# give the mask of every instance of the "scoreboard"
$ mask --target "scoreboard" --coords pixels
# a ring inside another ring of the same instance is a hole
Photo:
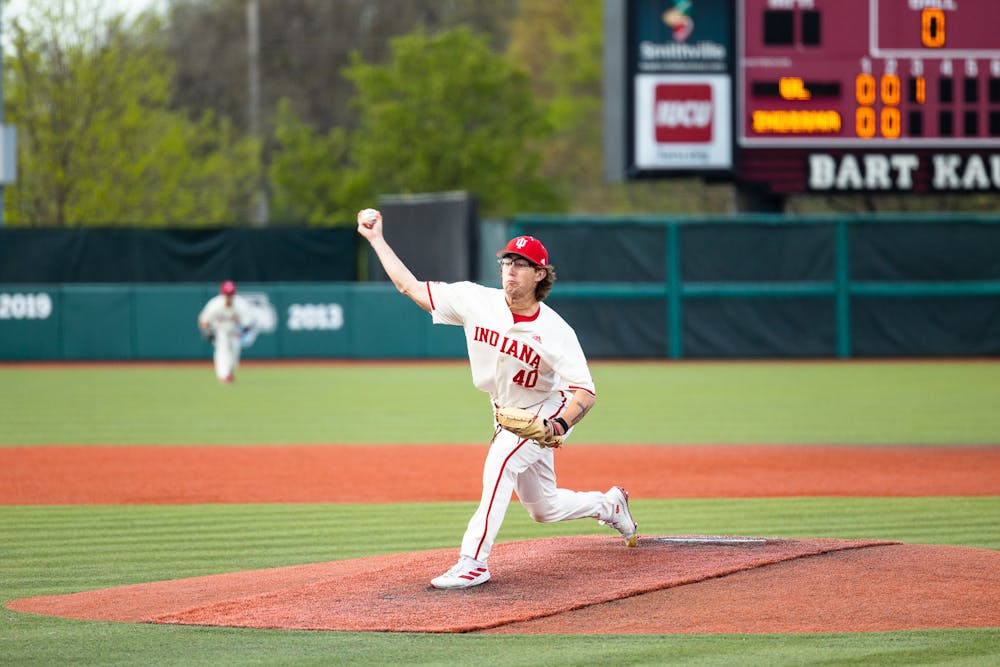
[[[990,0],[743,0],[737,71],[742,113],[737,122],[741,146],[896,147],[1000,146],[1000,1]]]
[[[622,110],[625,176],[635,178],[699,172],[734,180],[780,194],[802,192],[908,192],[921,193],[1000,192],[1000,0],[605,0],[606,43],[609,11],[619,5],[624,37],[611,47],[625,50],[622,70],[605,70],[606,95],[625,74],[619,90],[627,101]]]
[[[1000,33],[997,29],[1000,7],[998,0],[739,0],[737,10],[736,105],[737,179],[765,184],[771,192],[879,192],[956,193],[1000,190]]]

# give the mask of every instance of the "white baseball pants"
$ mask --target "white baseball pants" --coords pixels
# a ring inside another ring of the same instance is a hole
[[[224,381],[234,373],[239,364],[241,349],[239,337],[235,335],[220,334],[216,336],[214,343],[214,363],[216,375],[220,381]]]
[[[500,430],[492,443],[484,465],[482,494],[479,506],[469,522],[462,542],[461,555],[485,562],[489,555],[515,490],[523,506],[535,521],[546,523],[584,518],[608,520],[613,512],[613,503],[600,491],[580,492],[557,488],[554,466],[554,449],[542,447],[505,430]]]

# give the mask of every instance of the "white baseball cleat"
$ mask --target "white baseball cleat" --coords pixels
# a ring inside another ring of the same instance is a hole
[[[439,589],[464,589],[482,584],[489,580],[491,576],[484,561],[480,561],[462,556],[453,567],[444,574],[431,580],[432,586]]]
[[[615,485],[605,494],[611,501],[613,505],[612,513],[609,519],[600,521],[601,524],[613,526],[623,537],[627,547],[636,547],[638,538],[636,522],[632,518],[628,503],[628,491]]]

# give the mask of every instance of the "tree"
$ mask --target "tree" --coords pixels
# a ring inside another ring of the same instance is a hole
[[[390,41],[391,59],[384,65],[365,64],[356,53],[345,73],[357,88],[356,103],[360,112],[360,126],[352,137],[352,154],[360,172],[380,193],[405,193],[464,190],[475,193],[485,216],[504,216],[523,211],[553,211],[563,208],[563,199],[539,172],[544,144],[550,133],[544,110],[533,96],[527,74],[493,51],[485,35],[460,27],[430,36],[421,31]]]
[[[337,126],[349,132],[357,126],[357,111],[346,102],[353,95],[353,86],[341,73],[352,51],[358,51],[366,62],[377,63],[387,60],[389,39],[421,28],[430,33],[462,24],[489,35],[492,46],[502,50],[506,36],[506,19],[515,12],[516,0],[259,0],[261,102],[260,119],[274,119],[280,99],[288,99],[294,112],[304,123],[323,132]],[[168,51],[177,67],[177,87],[174,101],[177,107],[195,111],[213,110],[232,119],[242,129],[248,129],[246,0],[172,0],[169,15]]]
[[[342,222],[353,224],[358,201],[363,200],[355,193],[365,187],[357,183],[357,177],[349,167],[348,136],[342,128],[333,128],[324,137],[297,117],[292,110],[290,100],[280,101],[275,124],[275,148],[269,170],[269,178],[273,193],[272,221],[278,223],[321,225]]]
[[[531,73],[533,94],[548,108],[553,134],[546,148],[542,174],[566,191],[573,211],[592,213],[651,212],[724,212],[730,207],[731,193],[728,186],[708,185],[695,178],[678,178],[609,184],[604,178],[602,133],[603,117],[603,38],[602,3],[591,0],[522,0],[511,26],[507,55],[514,64]]]
[[[253,141],[236,137],[231,124],[208,113],[193,121],[182,113],[169,110],[173,71],[161,42],[162,29],[156,18],[147,14],[133,25],[126,25],[122,15],[103,18],[83,1],[62,1],[31,5],[29,13],[6,26],[11,49],[5,68],[6,119],[18,129],[19,181],[5,191],[5,216],[10,225],[221,224],[243,219],[258,168],[257,147]]]

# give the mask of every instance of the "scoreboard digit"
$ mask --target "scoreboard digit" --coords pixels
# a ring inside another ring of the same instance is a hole
[[[737,119],[737,144],[748,147],[811,146],[821,147],[910,145],[927,147],[1000,145],[1000,38],[996,19],[1000,17],[1000,3],[996,0],[742,0],[740,10],[742,28],[738,45],[737,71],[741,117]]]

